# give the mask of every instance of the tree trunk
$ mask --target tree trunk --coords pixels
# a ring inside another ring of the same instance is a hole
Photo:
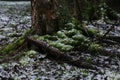
[[[43,22],[44,22],[43,19],[44,15],[43,17],[43,12],[41,10],[42,6],[41,8],[41,5],[44,0],[43,1],[41,0],[31,0],[32,8],[32,28],[35,32],[36,34],[40,34],[41,35],[45,34],[45,26]]]
[[[54,7],[55,3],[55,0],[31,0],[32,12],[32,30],[36,31],[35,32],[35,34],[43,35],[47,33],[51,33],[55,31],[56,27],[56,24],[55,26],[56,22],[55,23],[56,19],[56,16],[54,11],[55,5]]]

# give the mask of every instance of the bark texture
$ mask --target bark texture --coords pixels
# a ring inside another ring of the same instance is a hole
[[[55,5],[54,7],[55,1],[56,0],[31,0],[32,14],[32,28],[35,32],[36,34],[43,35],[47,33],[49,33],[54,32],[55,26],[54,24],[56,19],[56,16],[54,12]]]

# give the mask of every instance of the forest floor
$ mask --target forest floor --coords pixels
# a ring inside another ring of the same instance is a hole
[[[12,60],[7,63],[4,62],[0,64],[0,80],[47,80],[45,79],[50,80],[120,80],[120,60],[118,57],[112,58],[108,56],[104,56],[100,55],[92,56],[91,54],[82,52],[78,56],[77,52],[76,54],[70,54],[71,56],[77,59],[83,60],[87,60],[89,63],[89,60],[96,63],[99,68],[99,70],[94,70],[88,69],[78,68],[74,66],[63,63],[50,60],[46,58],[46,55],[43,55],[33,50],[29,50],[31,51],[23,52],[23,53],[27,54],[22,57],[17,61]],[[13,42],[21,36],[26,29],[30,28],[31,24],[30,2],[10,2],[0,1],[0,47],[3,46],[4,46]],[[99,20],[94,22],[95,24],[97,23],[96,27],[104,32],[109,28],[109,24],[107,24],[101,20]],[[113,51],[115,50],[116,51],[120,53],[120,46],[118,45],[104,45],[108,50]],[[116,26],[113,31],[110,32],[111,35],[115,35],[119,36],[120,34],[120,25],[118,26]],[[29,56],[29,54],[34,54],[34,56]],[[89,27],[93,27],[94,26],[90,24]]]

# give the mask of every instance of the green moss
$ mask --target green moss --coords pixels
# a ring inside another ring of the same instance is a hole
[[[85,40],[85,36],[81,34],[77,34],[71,37],[73,38],[73,39],[78,41],[81,42]]]
[[[8,45],[4,47],[5,48],[1,50],[2,53],[6,53],[9,54],[15,51],[17,47],[18,47],[24,43],[25,41],[25,39],[21,38],[15,41],[15,42]]]
[[[67,37],[62,31],[58,31],[56,34],[56,36],[60,37],[58,38],[63,38]]]
[[[10,44],[6,46],[2,51],[4,53],[8,53],[12,52],[12,51],[15,46],[15,44]]]
[[[26,66],[28,63],[29,65],[30,58],[27,56],[25,56],[21,58],[19,62],[21,65]]]
[[[70,45],[65,45],[59,50],[66,52],[72,50],[73,47]]]
[[[93,59],[92,57],[87,57],[86,60],[87,62],[91,63]]]
[[[65,38],[63,39],[59,39],[58,42],[68,45],[70,45],[75,46],[73,45],[77,44],[77,41],[76,41],[71,38]]]
[[[91,29],[87,29],[87,32],[90,37],[91,37],[98,34],[99,32],[97,29],[93,28]]]
[[[99,44],[93,43],[88,47],[90,48],[88,48],[90,52],[99,52],[103,49],[102,48]]]
[[[25,39],[20,39],[17,44],[20,45],[22,45],[25,41]]]
[[[37,38],[37,40],[41,40],[44,41],[45,40],[44,36],[41,36]]]
[[[75,29],[72,29],[68,31],[65,31],[66,36],[71,37],[76,34],[80,32],[79,31]]]
[[[90,45],[91,41],[85,36],[84,32],[85,30],[87,34],[88,32],[88,36],[93,37],[94,35],[98,35],[99,31],[98,30],[94,28],[90,29],[85,26],[83,27],[84,26],[80,26],[80,25],[76,20],[74,21],[75,20],[71,21],[64,26],[67,26],[63,29],[59,31],[54,35],[46,35],[38,37],[37,35],[37,40],[41,40],[45,42],[51,46],[56,48],[60,50],[61,51],[66,51],[64,52],[72,50],[74,46],[82,46],[82,49],[88,49],[92,52],[98,52],[96,51],[101,50],[101,46],[97,44],[93,43]]]
[[[75,24],[70,22],[65,25],[67,30],[74,29],[75,28]]]
[[[34,56],[38,53],[36,51],[32,50],[29,51],[28,50],[25,54],[30,57],[36,57]]]
[[[72,50],[74,46],[78,45],[79,46],[83,46],[80,48],[84,49],[88,49],[92,52],[96,52],[101,50],[102,48],[100,45],[93,43],[90,45],[91,41],[86,37],[83,35],[81,31],[73,28],[74,29],[66,30],[59,31],[54,35],[56,36],[47,35],[41,36],[37,39],[40,40],[45,41],[47,43],[51,46],[52,46],[60,50],[61,51],[67,52],[68,51]],[[99,32],[95,29],[88,29],[88,33],[91,37],[92,36],[97,33]],[[72,24],[68,24],[71,25],[72,27]]]
[[[88,70],[83,69],[82,71],[81,69],[81,74],[83,77],[87,77],[89,72]]]
[[[57,36],[46,35],[45,34],[44,39],[52,40],[55,41],[59,39],[57,39],[58,37]]]
[[[53,45],[56,49],[57,47],[60,51],[61,49],[64,45],[65,44],[60,43],[56,43]]]
[[[52,42],[48,43],[49,45],[54,47],[60,50],[60,51],[64,51],[65,52],[70,51],[73,47],[70,45],[66,45],[57,41],[56,42]]]
[[[31,33],[31,29],[28,29],[23,32],[23,36],[21,37],[24,37]]]

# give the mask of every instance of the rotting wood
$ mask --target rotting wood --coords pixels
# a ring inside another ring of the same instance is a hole
[[[28,43],[29,47],[32,46],[37,47],[33,49],[43,54],[46,53],[47,54],[47,58],[57,61],[68,63],[68,64],[73,65],[77,67],[85,68],[88,69],[99,70],[96,66],[82,61],[82,62],[79,60],[74,60],[74,59],[63,52],[62,52],[55,48],[48,45],[42,41],[38,41],[28,37],[26,39]]]

